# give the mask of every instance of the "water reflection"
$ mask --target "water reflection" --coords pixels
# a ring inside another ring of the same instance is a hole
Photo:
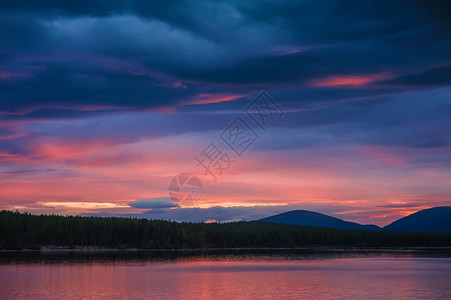
[[[420,298],[451,299],[451,258],[449,253],[439,252],[432,253],[420,252],[352,252],[334,251],[330,252],[288,251],[257,251],[243,252],[228,251],[224,252],[173,252],[169,253],[157,252],[80,253],[2,253],[0,268],[0,299],[14,299],[31,298],[36,299],[63,298],[134,299],[150,298],[155,299],[213,299],[220,298],[247,299],[251,298],[266,299],[325,299],[346,298],[371,299]]]
[[[382,257],[393,258],[400,257],[405,258],[409,257],[413,258],[417,257],[440,258],[451,258],[451,249],[425,250],[372,250],[330,250],[313,250],[279,249],[275,250],[267,249],[260,250],[256,249],[245,250],[241,249],[239,250],[220,250],[198,251],[97,251],[90,250],[85,251],[0,251],[0,264],[30,264],[34,263],[53,264],[90,263],[113,264],[119,264],[135,262],[180,262],[203,261],[254,261],[265,260],[263,261],[317,260],[343,258],[349,258]]]

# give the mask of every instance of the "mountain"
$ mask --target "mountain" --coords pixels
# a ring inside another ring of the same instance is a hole
[[[362,225],[357,223],[345,221],[340,219],[315,212],[303,210],[295,210],[283,213],[258,220],[258,221],[265,222],[279,223],[295,225],[315,226],[322,227],[326,227],[340,229],[348,229],[371,230],[379,230],[380,227],[373,225]]]
[[[383,228],[385,230],[399,231],[422,232],[451,232],[451,206],[446,206],[442,207],[438,207],[422,210],[410,215],[400,219],[388,225]]]

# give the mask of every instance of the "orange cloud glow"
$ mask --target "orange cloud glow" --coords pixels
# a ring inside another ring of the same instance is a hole
[[[197,96],[197,98],[184,104],[185,105],[190,105],[207,104],[223,102],[231,101],[244,96],[245,95],[237,94],[233,95],[227,94],[212,94],[202,93]]]
[[[325,78],[313,80],[310,82],[310,86],[317,87],[343,86],[363,86],[378,80],[387,79],[389,76],[385,74],[371,74],[369,75],[357,75],[345,76],[347,75],[341,76],[333,76]]]

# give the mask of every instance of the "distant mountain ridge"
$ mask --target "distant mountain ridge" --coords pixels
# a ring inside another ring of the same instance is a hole
[[[319,213],[305,210],[298,210],[290,211],[261,219],[257,221],[265,222],[280,223],[285,224],[311,226],[353,230],[383,230],[398,231],[421,232],[451,232],[451,206],[445,206],[443,207],[438,207],[422,210],[410,215],[397,220],[382,228],[375,225],[363,225],[358,223],[346,221],[333,217]]]
[[[295,225],[313,226],[340,229],[378,230],[382,228],[375,225],[362,225],[357,223],[346,221],[319,213],[305,210],[296,210],[283,213],[258,220],[258,221],[265,222],[279,223]]]
[[[399,231],[422,232],[451,232],[451,206],[445,206],[443,207],[438,207],[422,210],[405,217],[397,220],[388,225],[383,228],[385,230]]]

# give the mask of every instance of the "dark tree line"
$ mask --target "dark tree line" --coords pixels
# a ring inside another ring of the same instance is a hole
[[[325,246],[342,247],[447,247],[451,246],[451,233],[417,233],[386,231],[348,230],[256,222],[241,222],[222,224],[182,223],[167,221],[130,218],[106,217],[89,217],[46,215],[33,215],[25,213],[6,211],[0,211],[0,249],[38,249],[43,246],[64,247],[89,247],[163,249],[198,248],[250,248],[317,247]]]

